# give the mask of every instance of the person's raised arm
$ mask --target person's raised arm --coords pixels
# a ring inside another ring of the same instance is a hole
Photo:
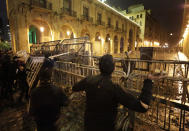
[[[139,112],[143,112],[147,111],[149,105],[152,98],[152,87],[153,89],[152,83],[153,85],[152,80],[158,80],[163,78],[166,76],[162,75],[157,76],[150,74],[148,74],[147,79],[145,79],[143,83],[143,87],[140,95],[138,99],[132,95],[128,93],[118,85],[116,85],[116,95],[117,99],[120,103],[121,104],[132,110]]]
[[[115,93],[117,101],[121,104],[128,108],[128,109],[139,112],[146,112],[147,110],[141,103],[140,99],[138,99],[134,96],[127,92],[121,87],[118,85],[116,85],[115,89]]]
[[[161,74],[156,75],[158,74],[149,74],[147,75],[147,79],[144,80],[144,81],[143,87],[139,98],[141,101],[141,105],[142,103],[143,107],[148,108],[149,105],[152,98],[152,80],[158,80],[166,77],[166,74],[160,73]]]

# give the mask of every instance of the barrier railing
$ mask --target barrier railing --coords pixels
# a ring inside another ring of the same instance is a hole
[[[65,62],[57,61],[55,66],[54,71],[53,81],[57,84],[63,86],[72,86],[77,82],[83,78],[90,75],[96,75],[100,73],[98,68],[94,67],[95,66],[83,65],[79,64],[70,62]],[[120,83],[120,80],[123,75],[124,77],[124,72],[120,71],[114,71],[113,75],[112,76],[112,80],[115,82]]]
[[[188,102],[189,98],[188,91],[187,87],[189,83],[188,75],[189,63],[185,61],[164,61],[158,60],[154,61],[154,60],[151,61],[135,59],[129,59],[127,60],[117,60],[116,64],[118,70],[114,71],[112,78],[113,81],[120,84],[125,87],[127,91],[137,96],[140,94],[142,87],[143,81],[146,77],[147,73],[153,70],[162,70],[168,73],[167,77],[159,81],[155,81],[153,87],[153,101],[148,112],[144,114],[137,113],[136,118],[142,120],[140,121],[146,122],[150,124],[157,125],[161,128],[165,130],[185,130],[189,129],[189,113],[189,104]],[[94,75],[99,74],[99,69],[93,66],[83,65],[70,62],[64,62],[58,61],[55,68],[54,73],[53,81],[60,86],[73,86],[76,82],[89,75]],[[125,108],[121,109],[122,115],[127,115]],[[129,73],[128,77],[124,80],[120,78],[127,75]]]
[[[127,59],[122,61],[121,67],[124,71],[129,73],[128,79],[124,82],[124,86],[126,87],[128,91],[135,95],[139,95],[142,89],[143,81],[148,73],[157,70],[166,72],[167,76],[165,78],[158,81],[154,81],[153,87],[153,101],[148,112],[144,114],[137,113],[136,117],[143,121],[154,125],[158,125],[160,127],[165,130],[173,130],[180,131],[189,130],[189,97],[188,88],[189,82],[188,75],[189,63],[188,61],[158,60],[153,60],[149,61],[147,60],[131,59]],[[130,69],[127,68],[130,67]],[[127,71],[130,70],[130,72]]]
[[[79,37],[81,38],[77,38],[69,39],[59,40],[47,42],[37,43],[39,44],[34,44],[30,47],[30,51],[31,55],[40,56],[40,55],[44,56],[44,55],[48,56],[52,56],[59,55],[63,53],[76,53],[84,55],[86,54],[88,55],[92,55],[92,47],[91,42],[90,42],[88,37]]]
[[[44,59],[44,57],[29,57],[28,61],[27,59],[26,68],[31,70],[27,73],[27,81],[30,88],[29,91],[30,94],[31,89],[35,86],[37,86],[33,84],[37,84],[37,76],[42,66]]]
[[[136,118],[148,123],[158,126],[165,130],[178,130],[180,131],[189,130],[189,98],[188,87],[189,81],[188,77],[189,73],[189,62],[187,61],[160,60],[151,60],[129,59],[122,59],[116,58],[116,71],[114,71],[112,78],[113,81],[118,83],[125,87],[128,91],[135,95],[139,95],[142,89],[143,81],[148,73],[157,70],[166,72],[168,74],[165,78],[158,81],[154,81],[153,90],[153,101],[148,112],[144,114],[137,114]],[[73,86],[76,82],[89,75],[94,75],[99,74],[99,69],[95,66],[90,66],[86,64],[82,63],[75,63],[74,61],[70,62],[66,62],[63,58],[62,61],[57,61],[56,64],[53,75],[53,81],[59,86]],[[121,114],[125,116],[125,108],[121,109],[123,113]],[[120,79],[124,76],[128,76],[126,79]],[[81,39],[76,39],[75,41],[84,41]],[[123,124],[121,125],[127,125],[122,120]],[[63,42],[70,42],[70,40],[66,41]],[[93,57],[92,55],[87,57]],[[98,60],[98,56],[96,59]],[[70,57],[71,56],[65,56]]]

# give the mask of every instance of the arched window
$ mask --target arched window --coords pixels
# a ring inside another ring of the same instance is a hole
[[[95,37],[95,41],[101,41],[100,33],[98,32],[97,32]]]
[[[88,37],[89,41],[90,39],[90,35],[88,33],[84,35],[86,36],[84,37]]]
[[[65,11],[70,11],[71,9],[71,0],[63,0],[63,7]]]
[[[46,0],[39,0],[40,5],[44,5],[42,6],[46,7]]]
[[[73,39],[74,37],[73,31],[70,36],[70,39]]]
[[[35,43],[39,42],[39,32],[37,28],[33,26],[30,26],[29,31],[29,43],[33,44],[37,44]]]
[[[110,42],[110,35],[108,33],[106,36],[106,41],[104,42]]]
[[[118,51],[118,37],[116,35],[114,38],[114,53],[116,54]]]
[[[121,37],[120,44],[120,53],[123,53],[124,49],[124,39],[125,38]]]
[[[106,35],[105,43],[105,47],[104,45],[105,51],[105,53],[110,53],[110,41],[111,39],[109,34]]]
[[[130,29],[129,34],[129,38],[128,42],[129,42],[128,50],[129,52],[132,48],[133,42],[133,33],[132,29]]]

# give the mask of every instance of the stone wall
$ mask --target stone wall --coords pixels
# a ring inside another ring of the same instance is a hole
[[[88,35],[93,45],[94,50],[93,51],[95,55],[101,55],[105,53],[109,53],[115,54],[117,57],[121,53],[120,48],[121,37],[123,40],[123,52],[128,50],[128,45],[133,51],[135,42],[138,39],[136,38],[139,28],[139,26],[128,19],[110,7],[102,3],[97,0],[89,1],[91,0],[72,0],[70,9],[68,12],[64,9],[64,5],[63,0],[58,1],[58,0],[51,1],[52,3],[52,9],[47,8],[31,4],[31,0],[8,0],[7,7],[12,37],[12,46],[14,51],[25,50],[28,52],[31,45],[29,42],[29,31],[31,27],[35,27],[37,31],[37,42],[42,42],[66,39],[72,37],[80,37]],[[88,20],[83,19],[83,7],[87,7],[89,10],[89,16]],[[98,12],[102,14],[101,24],[97,24],[97,16]],[[118,40],[118,45],[116,54],[114,51],[114,43],[116,36]],[[107,27],[108,18],[111,18],[111,27]],[[110,44],[110,52],[105,49],[106,44]],[[116,21],[118,21],[118,29],[115,29]],[[100,39],[98,42],[96,39],[98,33]],[[132,31],[132,34],[129,39],[129,31]],[[110,40],[106,42],[106,37],[109,36]],[[43,28],[43,32],[42,33],[41,28]],[[132,41],[129,43],[130,38]]]

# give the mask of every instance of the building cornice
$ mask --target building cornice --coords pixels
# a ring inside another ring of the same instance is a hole
[[[101,0],[96,0],[97,2],[101,4],[107,8],[111,10],[117,14],[121,16],[127,20],[131,22],[137,26],[140,27],[140,25],[135,22],[131,20],[126,16],[119,12],[115,9],[108,5],[103,2],[99,1]]]

